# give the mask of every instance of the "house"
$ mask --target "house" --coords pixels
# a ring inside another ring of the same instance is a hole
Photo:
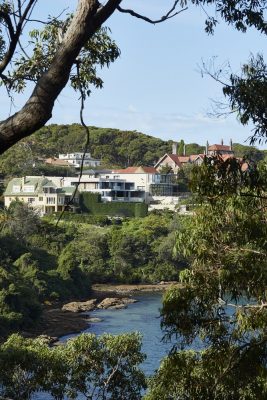
[[[160,203],[164,204],[163,208],[168,207],[168,203],[174,205],[178,203],[178,185],[172,182],[172,175],[166,174],[161,174],[153,167],[136,166],[123,169],[98,171],[91,170],[85,171],[81,178],[64,178],[65,184],[72,185],[79,185],[79,192],[88,191],[101,194],[101,198],[103,202],[144,202],[148,204],[153,203]]]
[[[150,186],[152,183],[156,183],[160,181],[160,175],[154,167],[129,167],[124,169],[112,170],[89,170],[84,172],[80,179],[78,178],[64,178],[64,184],[66,183],[72,186],[79,185],[79,192],[88,191],[98,193],[100,193],[102,201],[107,202],[112,201],[119,202],[149,202],[150,190]]]
[[[84,157],[83,166],[88,167],[88,166],[92,167],[96,167],[100,166],[101,162],[101,160],[92,158],[90,153],[87,153],[77,152],[75,153],[59,154],[58,160],[63,160],[67,162],[76,168],[80,168],[82,164],[83,157]]]
[[[67,206],[71,209],[75,209],[75,204],[78,204],[78,198],[79,194],[75,192],[75,187],[71,186],[62,186],[63,178],[53,177],[27,176],[22,178],[13,178],[8,184],[4,194],[5,205],[8,209],[12,201],[18,200],[28,204],[30,208],[37,210],[41,215],[48,214],[63,210]],[[74,195],[72,205],[68,204]]]
[[[176,154],[170,154],[166,153],[163,157],[161,157],[154,167],[159,173],[163,167],[170,167],[173,173],[176,174],[182,167],[182,163],[180,160],[178,155]]]
[[[230,140],[230,145],[224,145],[222,140],[221,144],[216,144],[209,146],[207,141],[206,151],[206,155],[209,156],[227,155],[234,156],[234,152],[232,148],[232,140]]]
[[[226,156],[230,157],[234,157],[234,152],[232,148],[232,139],[229,146],[224,145],[223,142],[219,145],[220,144],[215,144],[210,146],[207,141],[206,147],[205,154],[197,154],[185,155],[186,148],[184,144],[184,154],[179,156],[177,153],[177,143],[174,143],[172,147],[172,154],[167,153],[162,157],[159,160],[154,167],[160,172],[163,167],[170,167],[173,173],[177,174],[179,170],[184,166],[189,164],[202,165],[205,156],[214,156],[218,155],[226,157]]]

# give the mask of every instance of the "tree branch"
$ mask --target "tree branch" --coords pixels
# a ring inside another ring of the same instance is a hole
[[[188,9],[188,7],[186,7],[178,11],[175,11],[178,3],[179,3],[179,0],[176,0],[174,3],[172,8],[163,16],[159,19],[157,20],[153,20],[143,15],[136,13],[134,10],[130,9],[124,9],[119,6],[117,7],[118,11],[122,12],[123,13],[127,13],[139,19],[141,19],[149,23],[153,24],[157,24],[163,22],[176,16],[182,12]]]
[[[4,121],[0,122],[0,154],[6,150],[21,139],[33,133],[40,128],[51,118],[55,100],[68,82],[71,69],[82,48],[85,44],[116,9],[121,0],[109,0],[106,5],[100,8],[100,3],[96,0],[79,0],[76,11],[69,27],[66,32],[61,44],[57,51],[47,72],[38,81],[29,99],[20,111]],[[35,1],[36,0],[31,0],[31,4]]]
[[[28,15],[31,11],[36,1],[37,0],[29,0],[29,2],[20,18],[15,31],[14,30],[11,20],[9,15],[3,16],[1,17],[4,19],[8,26],[8,30],[10,35],[10,42],[9,47],[3,59],[0,64],[0,73],[3,73],[6,68],[10,62],[13,56],[19,40],[20,36],[22,32],[23,25]],[[21,9],[19,11],[21,14]]]

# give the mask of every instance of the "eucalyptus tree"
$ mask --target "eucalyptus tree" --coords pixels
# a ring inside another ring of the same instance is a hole
[[[152,381],[147,399],[165,399],[194,400],[199,399],[230,400],[264,400],[267,396],[267,325],[266,320],[267,300],[266,296],[267,278],[267,249],[266,238],[267,234],[266,197],[267,186],[266,165],[258,168],[253,165],[241,165],[235,158],[225,162],[221,159],[206,159],[202,167],[195,170],[195,178],[192,183],[194,189],[199,195],[194,217],[186,219],[183,226],[177,234],[175,248],[187,258],[191,266],[180,274],[181,286],[173,288],[164,295],[162,314],[162,324],[166,339],[172,339],[174,344],[171,354],[162,361],[161,365]]]
[[[154,20],[131,9],[123,8],[124,0],[107,0],[102,3],[97,0],[78,0],[76,10],[73,15],[62,21],[55,19],[40,22],[47,22],[46,27],[43,33],[38,33],[38,27],[30,35],[29,44],[33,44],[32,50],[23,48],[23,43],[27,43],[25,26],[29,23],[35,22],[38,26],[38,21],[31,19],[33,9],[38,7],[41,1],[35,0],[0,0],[0,82],[7,88],[9,94],[12,90],[21,91],[27,82],[34,82],[33,92],[22,108],[16,113],[0,123],[0,153],[2,153],[19,140],[31,134],[44,125],[51,117],[55,101],[62,90],[70,80],[73,87],[78,90],[82,89],[85,96],[88,89],[88,84],[101,85],[101,81],[95,74],[95,64],[102,66],[114,61],[119,52],[115,45],[107,38],[106,32],[100,29],[115,12],[127,14],[151,24],[160,23],[174,17],[191,6],[214,8],[215,16],[208,16],[206,20],[206,29],[211,34],[218,22],[217,15],[237,29],[243,31],[252,26],[265,35],[267,28],[264,18],[264,13],[266,6],[266,1],[230,0],[175,0],[163,16]],[[231,103],[238,102],[241,113],[246,104],[241,101],[234,89],[226,93],[230,98]],[[231,80],[233,88],[239,87],[239,81]],[[254,116],[259,111],[259,102],[256,109],[250,109]],[[251,118],[251,113],[242,117],[242,122],[246,122],[247,118]],[[72,72],[75,67],[77,72]]]

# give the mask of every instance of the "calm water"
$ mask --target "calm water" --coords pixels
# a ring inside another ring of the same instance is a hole
[[[129,304],[128,308],[120,310],[99,310],[89,313],[90,317],[94,317],[101,318],[103,322],[91,323],[88,329],[83,332],[94,333],[99,336],[104,333],[119,334],[117,333],[137,331],[143,335],[143,346],[142,350],[148,357],[142,365],[143,369],[147,375],[151,375],[159,365],[160,361],[168,352],[171,347],[171,344],[166,344],[161,341],[163,335],[160,326],[159,310],[161,306],[161,294],[155,293],[151,293],[132,296],[139,301],[133,304]],[[45,393],[40,393],[33,398],[36,400],[50,400],[53,398]],[[61,340],[64,341],[71,337],[77,336],[77,334],[62,337]]]
[[[132,296],[139,301],[133,304],[129,304],[128,308],[120,310],[99,310],[89,313],[91,317],[98,317],[102,319],[103,322],[91,323],[89,328],[85,332],[94,333],[98,335],[105,333],[117,334],[119,333],[137,331],[143,335],[143,346],[142,350],[147,356],[147,358],[143,364],[143,368],[147,375],[151,375],[159,365],[160,360],[166,355],[171,347],[172,346],[161,341],[163,335],[160,326],[159,310],[161,306],[161,301],[162,295],[157,293],[144,294]],[[61,339],[65,340],[72,336],[67,336]]]

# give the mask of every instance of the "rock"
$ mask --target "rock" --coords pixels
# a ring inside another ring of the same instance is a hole
[[[91,323],[96,323],[104,321],[103,320],[103,319],[95,317],[91,317],[86,320]]]
[[[42,340],[45,344],[51,345],[57,342],[58,341],[58,337],[54,336],[51,336],[44,334],[40,335],[37,337]]]
[[[137,302],[137,300],[130,298],[119,298],[116,297],[112,298],[105,298],[102,302],[97,305],[97,308],[104,309],[122,309],[127,307],[127,304],[133,303]]]
[[[62,311],[79,312],[91,311],[95,309],[96,307],[96,299],[92,299],[84,302],[71,302],[64,305],[63,304]]]

